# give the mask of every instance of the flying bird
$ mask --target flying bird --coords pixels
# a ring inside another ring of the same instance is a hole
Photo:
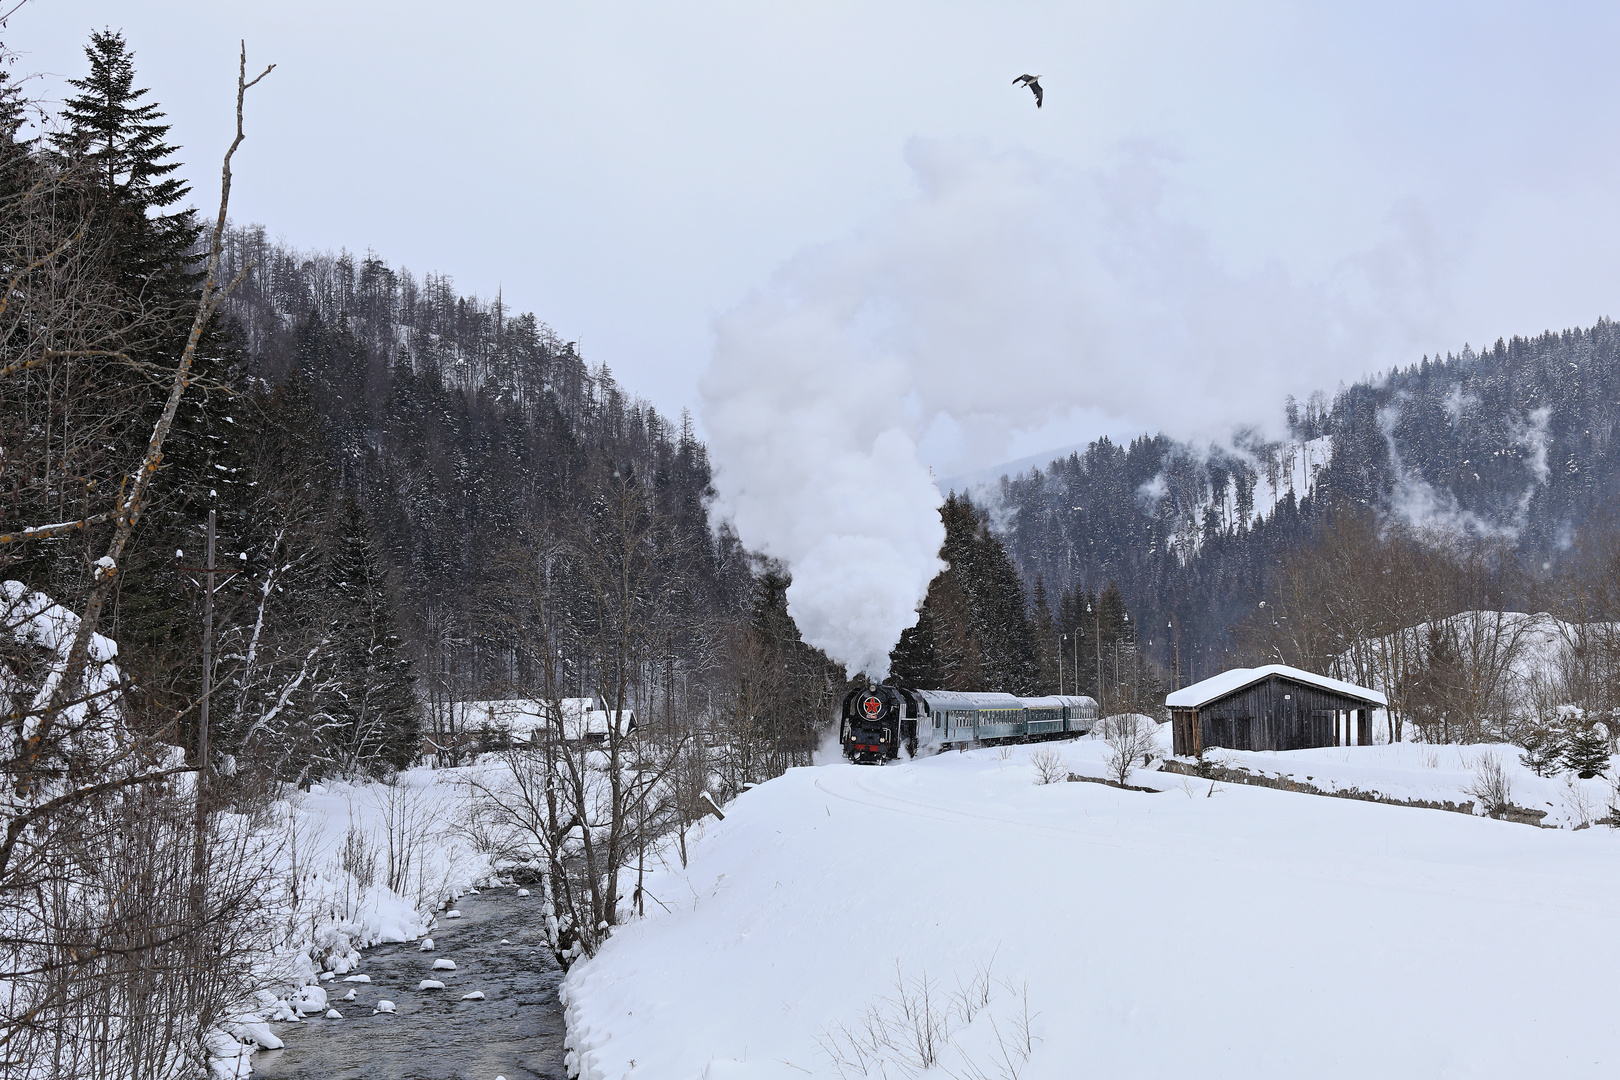
[[[1039,82],[1040,76],[1027,74],[1023,74],[1013,80],[1013,85],[1024,84],[1033,92],[1038,108],[1042,107],[1043,99],[1043,92]]]

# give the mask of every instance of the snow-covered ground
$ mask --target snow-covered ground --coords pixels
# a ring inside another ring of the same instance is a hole
[[[1510,803],[1527,810],[1544,812],[1543,827],[1584,828],[1608,816],[1609,807],[1616,797],[1613,784],[1605,778],[1578,779],[1572,772],[1543,778],[1522,764],[1519,747],[1510,744],[1440,745],[1404,743],[1389,745],[1276,752],[1213,750],[1205,758],[1227,768],[1244,769],[1258,775],[1298,780],[1325,791],[1356,791],[1375,794],[1394,800],[1463,803],[1480,801],[1470,789],[1478,784],[1478,769],[1488,758],[1499,762],[1510,780]],[[1140,774],[1135,780],[1160,786],[1181,781],[1169,775]]]
[[[948,754],[878,769],[839,765],[794,770],[737,798],[692,846],[689,869],[665,868],[648,883],[657,913],[623,928],[564,982],[572,1044],[584,1076],[745,1078],[822,1076],[1243,1077],[1288,1075],[1422,1077],[1608,1076],[1620,1065],[1620,1022],[1610,1001],[1620,948],[1620,837],[1606,828],[1550,830],[1469,816],[1138,773],[1131,780],[1164,789],[1147,794],[1090,783],[1036,784],[1038,756],[1056,753],[1070,772],[1100,774],[1105,747],[1084,741]],[[1431,769],[1421,747],[1382,747],[1297,758],[1319,780],[1409,784],[1427,797],[1461,777],[1447,747]]]

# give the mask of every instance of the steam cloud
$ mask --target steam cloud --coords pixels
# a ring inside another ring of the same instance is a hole
[[[1111,172],[1084,172],[1021,152],[993,152],[981,145],[914,141],[907,152],[919,188],[914,197],[844,240],[805,252],[787,264],[769,285],[717,320],[715,354],[701,386],[722,511],[731,514],[743,542],[787,563],[794,576],[788,605],[805,638],[854,670],[884,676],[890,649],[908,625],[940,564],[939,492],[918,452],[919,441],[947,433],[970,461],[999,461],[1011,437],[1086,408],[1185,438],[1220,438],[1273,417],[1281,398],[1408,353],[1436,304],[1420,228],[1343,261],[1324,282],[1298,284],[1276,265],[1243,275],[1226,269],[1204,234],[1164,213],[1164,160],[1148,147],[1131,148]]]

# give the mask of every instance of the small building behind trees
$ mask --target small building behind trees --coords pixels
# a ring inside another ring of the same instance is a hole
[[[1165,703],[1171,715],[1174,754],[1193,757],[1210,746],[1244,750],[1284,750],[1372,744],[1371,709],[1387,707],[1387,698],[1378,691],[1285,665],[1274,664],[1256,668],[1234,668],[1169,694]]]
[[[558,738],[564,744],[605,743],[609,737],[613,714],[595,697],[568,697],[554,700],[525,698],[456,702],[451,707],[453,736],[459,744],[486,750],[514,747],[533,749]],[[617,717],[620,738],[627,738],[638,729],[634,709],[624,709]],[[438,747],[429,744],[424,747],[424,754],[432,754]]]

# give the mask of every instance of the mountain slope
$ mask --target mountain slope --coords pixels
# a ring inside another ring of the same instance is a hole
[[[1241,435],[1229,447],[1198,450],[1161,436],[1139,438],[1123,448],[1105,438],[1040,470],[1003,478],[993,495],[1011,549],[1027,582],[1039,576],[1053,595],[1074,587],[1095,591],[1112,579],[1155,634],[1143,633],[1152,656],[1172,665],[1179,640],[1182,682],[1208,674],[1236,650],[1230,628],[1257,608],[1280,561],[1312,540],[1334,505],[1366,508],[1382,518],[1448,537],[1507,542],[1531,565],[1554,565],[1580,530],[1605,523],[1620,486],[1620,330],[1605,318],[1590,328],[1496,342],[1490,349],[1435,357],[1341,389],[1331,403],[1319,395],[1303,406],[1288,401],[1289,438],[1272,443]]]

